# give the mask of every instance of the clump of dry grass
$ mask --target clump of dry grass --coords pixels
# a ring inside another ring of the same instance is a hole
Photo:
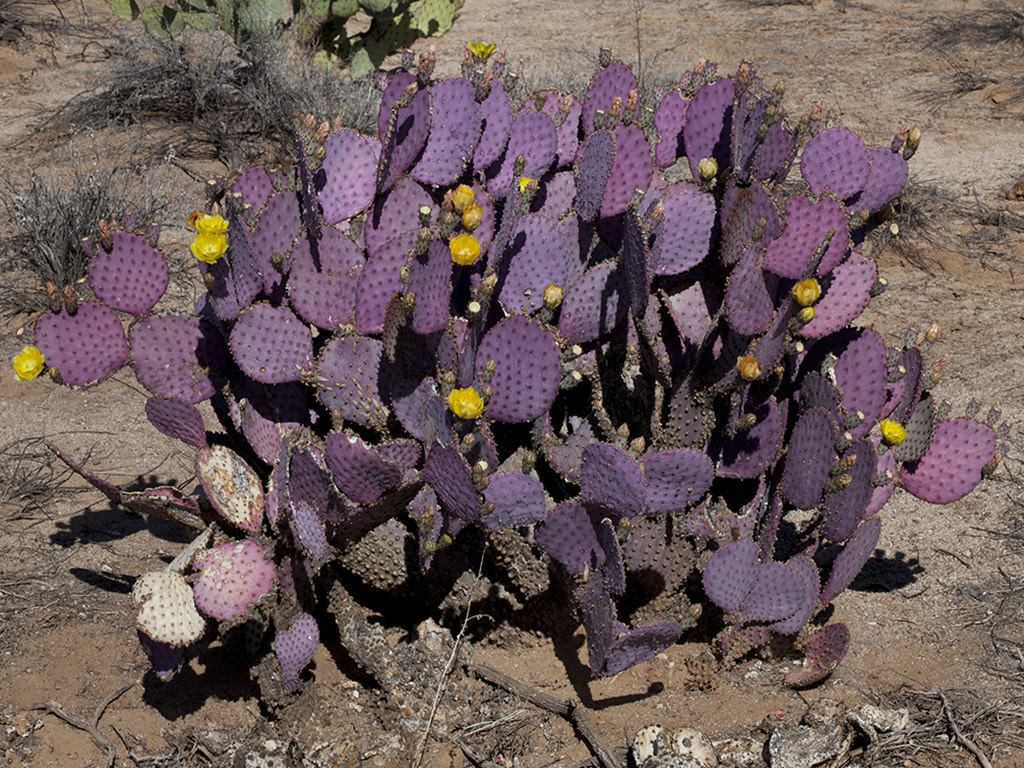
[[[55,501],[86,489],[64,486],[65,481],[73,474],[68,469],[56,469],[53,454],[46,448],[44,437],[18,439],[0,447],[0,521],[8,521],[26,518],[40,512],[45,512],[47,507]]]
[[[248,40],[240,50],[224,36],[191,32],[174,41],[158,40],[145,35],[121,37],[105,46],[115,63],[112,73],[95,86],[73,98],[39,129],[50,132],[67,132],[85,127],[93,129],[139,124],[161,132],[165,150],[172,146],[177,157],[217,159],[233,170],[254,163],[269,151],[288,155],[292,150],[291,128],[296,114],[311,113],[322,119],[339,120],[345,126],[368,132],[375,127],[380,94],[370,78],[346,80],[336,69],[315,63],[312,58],[279,37],[258,36]]]
[[[943,48],[962,45],[974,48],[997,45],[1012,45],[1024,49],[1024,10],[999,0],[989,0],[984,8],[960,13],[936,15],[922,33],[925,44]]]

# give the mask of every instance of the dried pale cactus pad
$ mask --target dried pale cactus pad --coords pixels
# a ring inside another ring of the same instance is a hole
[[[180,573],[165,571],[144,573],[135,583],[131,594],[136,611],[137,629],[154,641],[174,647],[185,646],[197,640],[204,631],[205,621],[196,608],[192,589]]]
[[[193,567],[201,573],[194,587],[195,605],[208,616],[225,621],[232,621],[246,617],[254,604],[263,596],[272,593],[276,572],[273,562],[268,562],[265,548],[251,538],[240,541],[230,541],[203,552],[193,561]]]
[[[196,457],[196,472],[210,503],[224,519],[245,532],[252,533],[258,530],[263,523],[264,495],[263,486],[257,473],[237,454],[224,446],[214,445],[201,448]]]

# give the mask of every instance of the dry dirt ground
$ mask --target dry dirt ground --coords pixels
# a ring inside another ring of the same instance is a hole
[[[949,360],[939,391],[960,413],[972,396],[1001,409],[1017,437],[1024,422],[1024,282],[1024,201],[1006,192],[1024,173],[1024,18],[1010,6],[943,0],[927,3],[819,0],[811,3],[673,0],[646,0],[637,26],[634,4],[623,0],[468,0],[458,22],[436,45],[441,72],[455,72],[466,39],[494,40],[539,85],[589,72],[602,45],[635,64],[638,29],[642,64],[650,78],[684,70],[700,56],[734,72],[741,59],[754,62],[767,82],[784,82],[789,113],[799,116],[820,99],[870,143],[884,143],[904,124],[920,125],[925,137],[912,163],[912,184],[895,219],[902,226],[876,257],[890,287],[863,317],[891,342],[936,320],[944,329],[934,353]],[[91,451],[91,467],[118,482],[188,480],[191,457],[152,429],[143,415],[144,394],[122,377],[87,391],[71,392],[44,380],[24,384],[0,375],[0,445],[5,446],[0,515],[0,751],[11,766],[217,765],[302,765],[397,766],[416,759],[380,724],[377,694],[350,677],[344,659],[321,646],[303,699],[271,719],[262,711],[246,668],[216,643],[168,685],[156,681],[134,636],[129,594],[134,577],[167,561],[185,541],[173,526],[128,515],[86,491],[33,506],[9,481],[31,469],[39,483],[55,483],[35,463],[40,445],[15,441],[44,436],[81,455]],[[852,708],[868,701],[909,707],[916,726],[873,757],[875,765],[983,765],[952,732],[949,718],[995,767],[1024,766],[1024,527],[1021,523],[1024,482],[1017,446],[993,478],[959,503],[939,508],[901,494],[886,508],[880,546],[853,587],[836,601],[836,617],[852,627],[852,650],[825,684],[799,694],[780,685],[791,660],[755,659],[717,670],[696,638],[612,679],[588,680],[582,639],[569,651],[526,633],[492,633],[471,643],[475,658],[557,698],[581,700],[595,729],[621,759],[636,729],[649,723],[697,727],[713,738],[751,733],[763,722],[797,722],[812,700],[832,696]],[[0,167],[11,178],[65,167],[67,141],[26,137],[29,127],[102,77],[109,62],[60,19],[114,27],[114,16],[100,3],[23,6],[20,23],[0,22]],[[447,768],[471,764],[448,738],[458,735],[492,765],[585,765],[590,752],[566,721],[481,683],[474,688],[479,718],[439,723],[423,752],[423,764]],[[172,167],[164,244],[181,241],[186,213],[201,200],[200,184]],[[83,137],[105,162],[150,129],[136,126]],[[968,34],[976,12],[995,8],[1019,24],[1002,42],[991,30]],[[21,348],[15,333],[24,316],[7,325],[0,339],[4,360]],[[202,174],[225,170],[207,161],[192,167]],[[312,747],[332,743],[314,763]]]

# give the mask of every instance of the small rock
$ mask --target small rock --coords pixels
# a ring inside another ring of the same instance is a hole
[[[769,741],[770,768],[812,768],[836,756],[842,749],[845,742],[845,729],[838,725],[828,728],[815,728],[803,725],[781,725],[773,731]]]

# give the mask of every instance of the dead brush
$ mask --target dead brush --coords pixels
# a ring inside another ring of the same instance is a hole
[[[924,28],[922,37],[924,44],[944,49],[954,46],[963,46],[974,49],[987,46],[1010,45],[1024,51],[1024,12],[1018,4],[1014,6],[1000,0],[989,0],[984,8],[961,13],[935,15]]]
[[[16,440],[0,447],[0,521],[7,522],[31,517],[40,512],[45,513],[48,507],[56,501],[87,489],[86,487],[67,487],[64,482],[73,474],[67,469],[59,470],[55,468],[53,454],[45,447],[45,439],[40,436]]]
[[[291,130],[295,113],[310,113],[365,132],[375,125],[379,93],[370,79],[344,80],[336,70],[314,63],[311,58],[278,38],[267,35],[251,38],[241,50],[222,36],[190,32],[175,40],[160,40],[144,36],[121,37],[104,46],[115,63],[111,74],[92,87],[73,98],[36,130],[45,133],[64,133],[85,127],[95,130],[142,123],[161,136],[161,154],[171,148],[179,158],[216,159],[233,171],[270,153],[289,154],[293,148]]]

